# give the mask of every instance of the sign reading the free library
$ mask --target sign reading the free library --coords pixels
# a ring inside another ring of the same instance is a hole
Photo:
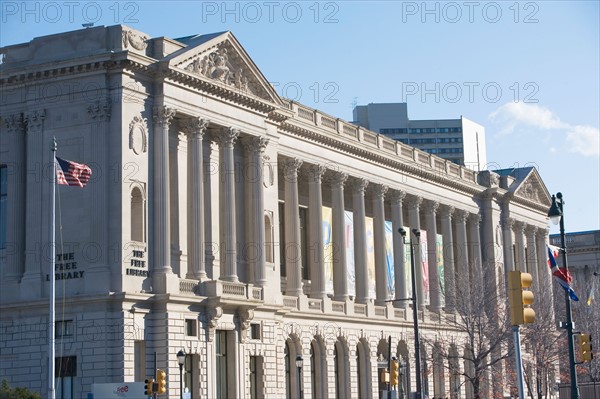
[[[66,280],[83,278],[85,270],[78,270],[78,265],[76,261],[74,252],[70,252],[68,253],[61,253],[56,255],[55,268],[55,280]],[[49,273],[46,276],[46,281],[50,281]]]

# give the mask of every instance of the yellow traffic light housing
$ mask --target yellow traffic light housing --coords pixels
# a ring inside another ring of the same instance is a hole
[[[390,363],[390,385],[392,386],[396,386],[398,385],[399,377],[399,367],[398,360],[394,359],[392,359]]]
[[[591,335],[586,333],[582,333],[578,334],[579,340],[578,345],[578,349],[580,356],[582,362],[590,362],[593,358],[592,346],[591,341]]]
[[[153,390],[154,379],[146,379],[145,382],[145,390],[144,394],[147,396],[151,396],[152,395],[154,391]]]
[[[166,385],[166,373],[164,370],[158,369],[156,372],[157,388],[156,392],[158,393],[156,394],[164,394],[167,392]]]
[[[514,325],[529,324],[535,322],[535,311],[530,307],[534,301],[534,296],[533,292],[527,289],[531,287],[533,280],[532,275],[528,273],[523,273],[519,271],[508,271],[508,291],[510,310],[511,324]]]

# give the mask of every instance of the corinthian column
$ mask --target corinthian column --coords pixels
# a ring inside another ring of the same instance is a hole
[[[355,287],[356,293],[355,298],[355,302],[360,303],[366,303],[369,299],[369,286],[367,264],[367,250],[365,214],[365,207],[364,198],[365,190],[369,183],[366,179],[355,179],[352,184],[353,210],[354,249],[355,277]]]
[[[503,246],[503,253],[504,257],[505,271],[514,271],[515,267],[513,253],[513,243],[512,228],[515,220],[509,217],[504,217],[502,220]]]
[[[237,262],[236,211],[237,207],[235,199],[235,175],[234,152],[234,145],[240,133],[239,129],[229,128],[222,128],[216,139],[220,145],[223,159],[222,166],[222,183],[220,211],[220,223],[222,227],[221,234],[221,264],[220,279],[225,281],[238,282],[237,269]]]
[[[525,224],[520,221],[515,221],[514,225],[515,243],[516,265],[516,270],[520,270],[522,272],[526,272],[527,269],[525,251],[525,241],[524,234]]]
[[[423,198],[419,196],[410,196],[407,202],[409,217],[409,224],[411,241],[411,245],[413,245],[413,249],[415,269],[416,293],[418,304],[418,310],[425,310],[424,281],[421,251],[422,249],[420,239],[416,242],[412,230],[415,229],[421,231],[419,211],[420,213],[420,206],[423,200]]]
[[[455,273],[454,252],[453,248],[454,244],[452,229],[452,215],[454,211],[454,207],[450,206],[443,206],[440,211],[440,217],[443,240],[444,277],[445,307],[446,312],[453,313],[456,309],[456,294]]]
[[[393,190],[391,197],[392,229],[393,244],[394,264],[395,296],[394,307],[405,308],[408,306],[408,301],[398,299],[404,299],[408,298],[406,277],[405,252],[404,243],[398,229],[403,228],[402,202],[405,196],[405,192],[398,190]]]
[[[295,159],[286,159],[283,163],[284,188],[285,238],[285,247],[286,283],[286,295],[297,296],[302,295],[302,267],[300,225],[299,206],[298,183],[298,171],[302,164],[302,160]]]
[[[537,227],[533,226],[528,226],[525,228],[525,232],[527,240],[527,272],[531,273],[533,281],[534,287],[539,287],[538,266],[536,244],[536,237]]]
[[[374,238],[375,260],[376,282],[376,302],[383,306],[388,299],[388,274],[386,258],[385,227],[384,196],[388,190],[388,186],[376,184],[373,189],[373,202],[374,224]]]
[[[164,106],[157,106],[153,108],[154,131],[154,199],[153,203],[154,211],[154,220],[153,227],[155,240],[154,245],[155,254],[153,268],[154,290],[159,293],[169,293],[168,284],[164,276],[173,274],[170,264],[170,248],[171,244],[170,225],[170,196],[169,192],[170,186],[169,141],[169,126],[176,113],[175,109]]]
[[[311,281],[311,297],[316,298],[322,298],[326,297],[325,284],[324,250],[323,242],[322,211],[322,197],[321,184],[322,178],[325,168],[321,165],[309,165],[308,170],[309,206],[309,251],[310,255],[309,262]]]
[[[253,284],[263,287],[266,283],[266,263],[265,230],[264,207],[263,168],[264,153],[269,141],[265,136],[244,138],[244,147],[247,154],[246,173],[245,175],[247,190],[248,209],[250,210],[248,217],[248,228],[249,232],[247,244],[252,244],[256,247],[256,251],[247,251],[250,256],[248,260],[250,268],[253,272]]]
[[[333,174],[331,181],[332,197],[332,246],[333,264],[334,286],[334,300],[340,301],[344,301],[348,299],[348,278],[346,256],[345,214],[344,191],[344,184],[349,176],[345,173],[337,172]]]
[[[204,212],[204,183],[203,160],[203,138],[209,124],[209,120],[195,117],[189,120],[186,126],[186,130],[188,134],[188,197],[190,202],[188,204],[189,213],[188,226],[189,237],[190,259],[187,278],[202,280],[207,279],[205,255]]]
[[[481,215],[472,213],[468,215],[469,233],[469,241],[471,250],[469,255],[471,262],[473,279],[479,284],[483,283],[483,273],[480,238],[480,227]]]
[[[465,279],[463,284],[463,290],[461,290],[460,295],[467,298],[463,303],[469,303],[469,293],[465,288],[470,287],[469,278],[470,274],[468,248],[466,224],[466,219],[468,215],[468,212],[464,210],[456,210],[455,215],[456,234],[457,264],[457,274],[460,279]]]
[[[441,294],[439,270],[437,263],[437,236],[436,215],[439,205],[438,201],[427,201],[424,206],[427,234],[427,246],[428,260],[429,280],[430,310],[439,314],[442,308],[441,301]]]

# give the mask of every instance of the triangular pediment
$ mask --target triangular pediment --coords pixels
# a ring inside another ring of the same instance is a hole
[[[263,75],[231,32],[224,32],[217,34],[187,37],[179,40],[187,46],[171,54],[162,61],[167,63],[170,68],[177,69],[191,75],[228,88],[235,92],[257,97],[280,106],[284,104],[273,87]]]
[[[519,197],[541,204],[545,204],[549,206],[551,202],[549,193],[542,180],[539,174],[535,168],[531,168],[531,171],[523,178],[519,181],[516,181],[517,184],[514,188],[514,194]]]

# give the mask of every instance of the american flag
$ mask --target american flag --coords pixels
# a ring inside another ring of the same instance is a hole
[[[90,179],[92,173],[90,167],[86,165],[66,160],[56,157],[57,165],[57,180],[58,184],[80,187],[84,187]]]
[[[569,294],[571,300],[575,301],[579,300],[577,296],[571,286],[572,277],[567,269],[558,266],[556,259],[560,252],[560,248],[552,245],[548,245],[548,264],[554,277],[559,283]]]

